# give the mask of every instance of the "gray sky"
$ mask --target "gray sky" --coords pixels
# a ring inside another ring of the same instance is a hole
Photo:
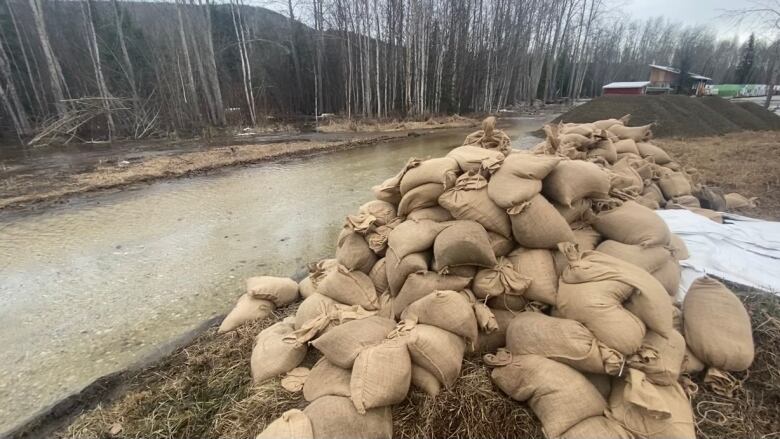
[[[724,10],[730,10],[746,8],[751,5],[750,0],[623,0],[613,3],[616,11],[620,10],[634,18],[643,18],[660,15],[677,22],[696,25],[709,25],[723,38],[730,38],[736,35],[743,40],[750,34],[752,25],[745,23],[739,26],[730,20],[719,17],[724,14]]]

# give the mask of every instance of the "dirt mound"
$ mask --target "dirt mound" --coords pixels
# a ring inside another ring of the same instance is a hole
[[[636,126],[656,122],[653,133],[655,137],[704,137],[746,130],[767,130],[780,129],[780,125],[771,118],[780,119],[755,104],[751,104],[751,108],[736,105],[719,97],[694,98],[678,95],[663,95],[659,96],[603,96],[581,105],[558,117],[552,122],[590,122],[603,119],[618,118],[626,114],[631,114],[631,125]]]
[[[771,127],[770,129],[780,130],[780,117],[757,104],[753,102],[737,102],[736,105],[751,113],[756,117],[762,120],[767,126]]]

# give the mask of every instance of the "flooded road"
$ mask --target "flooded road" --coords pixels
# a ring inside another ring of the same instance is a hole
[[[38,212],[0,212],[0,355],[4,363],[0,371],[0,435],[36,411],[83,387],[98,377],[122,368],[155,351],[156,347],[212,316],[227,312],[242,291],[244,277],[261,274],[290,276],[307,263],[331,255],[343,218],[372,197],[369,187],[396,173],[409,157],[439,156],[461,143],[468,130],[449,130],[422,136],[344,151],[226,170],[206,176],[173,180],[130,188],[118,193],[97,193],[82,197],[67,205]],[[524,134],[539,128],[549,117],[515,119],[508,130],[516,148],[531,146],[539,141]]]

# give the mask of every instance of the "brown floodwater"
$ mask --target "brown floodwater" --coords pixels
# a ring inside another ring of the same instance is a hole
[[[344,151],[228,169],[210,175],[132,186],[120,192],[86,194],[65,205],[37,211],[0,212],[0,359],[0,435],[41,409],[84,387],[96,378],[121,369],[156,351],[160,345],[213,316],[227,312],[243,288],[243,278],[260,274],[287,276],[302,272],[306,263],[332,255],[343,218],[372,197],[370,187],[396,173],[408,158],[440,156],[461,143],[468,130],[457,129]],[[553,117],[535,117],[501,121],[519,149],[539,142],[528,134]]]

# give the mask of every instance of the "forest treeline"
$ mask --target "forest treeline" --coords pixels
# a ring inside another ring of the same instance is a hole
[[[743,44],[736,40],[724,40],[704,27],[686,27],[660,18],[629,20],[619,17],[601,0],[286,0],[284,14],[232,0],[216,3],[205,0],[162,2],[135,2],[115,0],[4,0],[0,7],[0,132],[32,143],[54,139],[112,139],[196,133],[207,127],[263,125],[271,115],[311,115],[334,112],[349,117],[398,117],[445,113],[491,112],[517,104],[596,96],[607,81],[646,80],[650,63],[666,64],[711,77],[717,82],[767,82],[773,70],[769,45],[760,40]]]

